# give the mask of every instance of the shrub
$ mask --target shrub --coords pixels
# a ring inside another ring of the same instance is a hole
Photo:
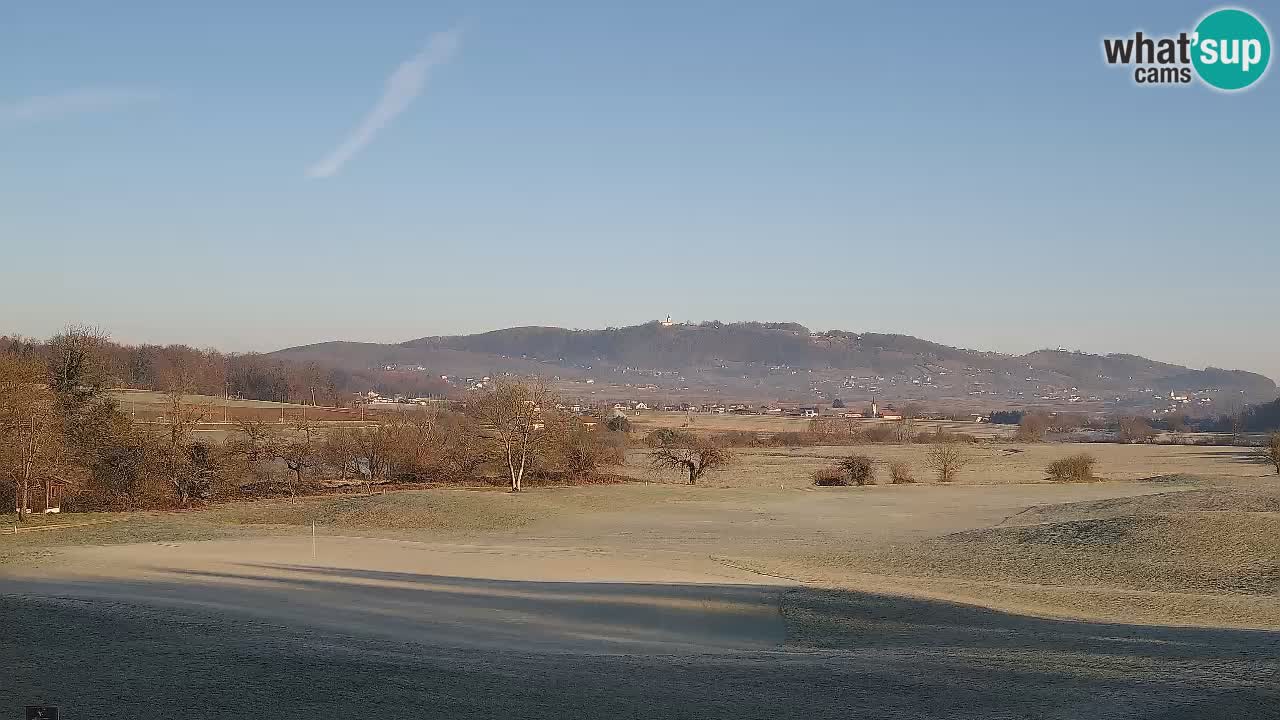
[[[628,418],[622,415],[614,415],[607,420],[605,424],[606,428],[612,432],[629,433],[632,429],[632,423]]]
[[[1085,482],[1094,480],[1093,469],[1097,461],[1094,457],[1086,453],[1065,457],[1050,463],[1046,470],[1051,480],[1059,482]]]
[[[559,438],[553,451],[560,468],[571,478],[580,479],[595,473],[601,465],[618,463],[618,453],[616,445],[605,440],[604,435],[618,436],[608,433],[598,433],[579,426],[570,429]]]
[[[891,484],[910,484],[916,482],[910,464],[903,460],[893,460],[888,463]]]
[[[798,447],[813,444],[812,439],[812,434],[792,431],[774,433],[772,437],[774,444],[787,447]]]
[[[837,465],[846,475],[850,484],[860,486],[875,484],[875,470],[873,461],[869,456],[855,454],[842,459]]]
[[[729,447],[756,447],[765,444],[760,435],[756,432],[740,430],[722,432],[717,436],[717,440],[723,445]]]
[[[860,434],[862,441],[870,443],[884,443],[889,442],[895,438],[895,429],[887,425],[876,425],[863,429]]]
[[[815,485],[822,486],[846,486],[851,484],[847,473],[840,466],[830,466],[817,469],[811,474]]]
[[[669,428],[660,428],[652,431],[646,436],[645,441],[649,447],[662,447],[680,442],[683,436],[682,432]]]

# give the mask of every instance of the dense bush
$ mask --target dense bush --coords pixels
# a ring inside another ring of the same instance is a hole
[[[610,437],[619,437],[614,433],[602,433],[586,429],[579,424],[566,432],[552,450],[553,461],[547,464],[547,470],[557,470],[574,479],[581,479],[595,473],[602,464],[618,464],[624,451],[615,443],[608,442]]]
[[[658,428],[648,433],[645,438],[646,445],[650,447],[662,447],[679,441],[682,435],[679,431],[671,428]]]
[[[813,471],[812,476],[815,485],[822,486],[846,486],[851,484],[848,474],[839,466],[829,466]]]
[[[836,464],[815,470],[811,475],[815,485],[824,486],[856,486],[875,485],[874,461],[865,455],[852,455],[842,459]]]
[[[875,484],[875,469],[873,460],[869,456],[855,454],[844,458],[837,464],[847,476],[851,484],[861,486]]]
[[[717,441],[721,444],[727,447],[767,447],[772,445],[772,438],[752,431],[739,430],[735,431],[727,431],[717,435]]]
[[[886,443],[894,441],[897,435],[895,428],[887,424],[878,424],[862,429],[858,434],[856,439],[862,442],[871,443]]]
[[[803,432],[788,432],[775,433],[772,437],[775,445],[789,447],[798,447],[814,444],[812,434]]]
[[[1046,470],[1051,480],[1059,482],[1085,482],[1094,480],[1093,470],[1097,459],[1086,453],[1082,453],[1062,458],[1050,463]]]

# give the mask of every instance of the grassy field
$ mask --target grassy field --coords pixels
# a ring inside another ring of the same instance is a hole
[[[20,526],[12,513],[0,515],[0,566],[60,547],[155,542],[178,542],[249,537],[267,537],[295,534],[317,524],[325,532],[366,531],[390,538],[465,538],[494,533],[515,531],[536,523],[631,508],[651,508],[695,497],[699,489],[646,483],[618,492],[618,486],[604,485],[530,491],[516,496],[499,488],[453,488],[348,494],[226,503],[199,510],[102,513],[68,513],[29,516]]]
[[[377,691],[380,705],[411,716],[416,708],[447,709],[450,716],[593,717],[668,716],[729,717],[847,716],[851,707],[886,717],[1142,717],[1273,716],[1280,699],[1280,480],[1234,448],[990,443],[971,448],[975,458],[957,483],[814,488],[807,472],[851,451],[923,465],[927,445],[741,450],[735,465],[695,486],[645,470],[643,452],[633,450],[626,469],[644,483],[533,489],[517,495],[494,489],[450,488],[232,503],[197,511],[48,516],[34,519],[30,531],[0,535],[0,608],[13,630],[0,636],[0,661],[11,673],[0,687],[0,707],[42,698],[97,718],[135,717],[117,702],[122,690],[183,716],[197,703],[209,716],[250,717],[266,702],[281,702],[279,716],[299,718],[358,710],[368,694],[329,691],[333,674]],[[1082,450],[1098,456],[1098,483],[1046,483],[1042,467],[1055,458]],[[181,681],[194,672],[202,679],[197,697]],[[536,684],[498,675],[536,673]]]
[[[241,420],[278,421],[284,418],[290,422],[304,418],[320,422],[344,422],[359,421],[361,417],[359,409],[318,407],[287,403],[253,400],[233,399],[194,394],[183,396],[184,404],[202,408],[205,422],[211,425],[226,422],[235,422]],[[166,393],[154,391],[119,389],[108,393],[137,421],[154,421],[163,418],[171,401]]]

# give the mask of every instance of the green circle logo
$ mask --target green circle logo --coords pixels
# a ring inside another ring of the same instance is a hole
[[[1266,27],[1250,13],[1236,9],[1221,9],[1208,15],[1196,26],[1192,61],[1200,78],[1212,87],[1227,91],[1240,90],[1253,84],[1265,73],[1270,57],[1270,39]]]

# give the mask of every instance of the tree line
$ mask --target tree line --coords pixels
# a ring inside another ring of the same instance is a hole
[[[581,480],[595,476],[602,467],[624,461],[627,429],[616,423],[597,423],[563,411],[548,387],[540,381],[504,380],[459,402],[384,414],[362,424],[320,424],[303,420],[287,425],[244,420],[221,439],[202,427],[210,408],[191,397],[209,381],[208,354],[174,353],[167,355],[162,380],[167,402],[163,421],[135,424],[106,390],[111,386],[112,345],[92,329],[72,329],[43,344],[9,343],[0,349],[0,498],[16,510],[20,521],[30,512],[42,510],[40,495],[56,487],[67,492],[71,509],[122,510],[187,506],[216,499],[311,492],[333,484],[491,481],[495,475],[518,492],[530,478]]]
[[[1125,443],[1149,442],[1157,436],[1159,431],[1175,433],[1227,433],[1230,444],[1241,444],[1245,433],[1267,433],[1280,431],[1280,399],[1212,417],[1194,418],[1182,413],[1173,413],[1157,418],[1121,413],[1114,413],[1105,417],[1089,416],[1078,413],[1051,412],[1043,410],[1004,410],[992,412],[989,417],[993,424],[1017,425],[1016,439],[1027,441],[1042,441],[1050,433],[1064,433],[1082,430],[1103,430],[1115,433],[1116,439]]]
[[[403,412],[388,413],[366,424],[321,425],[303,419],[287,425],[242,419],[221,450],[241,493],[256,495],[291,495],[322,490],[325,484],[368,484],[489,481],[495,477],[515,491],[524,490],[527,478],[576,482],[596,476],[602,467],[624,462],[628,435],[557,409],[549,394],[529,404],[544,387],[537,381],[503,381],[452,406],[415,406]]]
[[[313,362],[298,363],[254,353],[225,353],[212,349],[198,349],[186,345],[124,344],[112,341],[106,332],[88,326],[73,326],[45,341],[13,336],[0,336],[0,352],[39,358],[49,366],[56,383],[79,382],[96,387],[115,387],[162,391],[172,386],[176,376],[181,375],[195,394],[336,407],[350,406],[356,392],[371,390],[387,395],[446,397],[451,391],[449,384],[428,373],[378,369],[354,371]]]

